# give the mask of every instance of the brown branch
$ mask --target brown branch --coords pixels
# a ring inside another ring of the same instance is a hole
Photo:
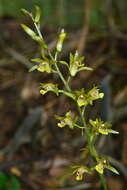
[[[92,187],[93,186],[89,183],[83,183],[85,184],[81,184],[73,187],[61,188],[61,190],[78,190],[91,189]]]
[[[4,162],[0,162],[0,171],[3,170],[11,168],[9,167],[15,167],[13,166],[19,167],[19,165],[24,164],[29,164],[33,162],[39,161],[43,161],[41,160],[45,161],[49,158],[51,158],[51,156],[52,156],[58,152],[58,150],[53,150],[49,152],[48,152],[43,155],[35,156],[30,156],[21,160],[16,160]]]

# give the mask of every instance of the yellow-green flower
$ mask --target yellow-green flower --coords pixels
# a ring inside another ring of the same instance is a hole
[[[57,94],[58,96],[58,86],[57,88],[58,85],[57,84],[47,83],[41,83],[41,88],[40,93],[43,95],[50,91],[51,91]]]
[[[109,165],[109,159],[107,158],[100,158],[98,161],[98,163],[95,167],[95,169],[98,173],[103,174],[104,172],[105,167],[107,169],[108,169],[114,173],[118,175],[119,175],[119,173],[116,169]]]
[[[110,133],[116,134],[120,133],[116,131],[111,129],[111,125],[112,126],[110,123],[101,121],[101,119],[96,119],[95,121],[91,120],[90,121],[91,126],[92,124],[93,129],[93,133],[96,135],[100,134],[99,133],[103,135],[108,135]]]
[[[77,117],[74,117],[74,116],[71,111],[70,111],[65,114],[66,115],[62,117],[60,116],[56,116],[58,115],[54,116],[57,117],[55,118],[61,121],[58,123],[58,127],[64,128],[63,127],[67,126],[72,129],[73,129],[77,120]]]
[[[79,55],[77,51],[76,51],[74,55],[72,54],[70,54],[70,62],[69,67],[70,75],[74,77],[77,73],[78,72],[82,70],[92,70],[92,68],[88,67],[85,66],[84,63],[82,63],[84,59],[84,57],[80,56]]]

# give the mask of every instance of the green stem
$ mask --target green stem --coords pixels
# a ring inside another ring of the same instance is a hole
[[[108,190],[108,188],[105,181],[104,175],[99,174],[100,182],[103,188],[103,190]]]
[[[87,140],[89,149],[94,161],[96,161],[96,157],[97,157],[95,150],[94,152],[94,147],[93,140],[94,140],[92,136],[92,139],[89,133],[89,131],[86,125],[85,116],[84,118],[85,106],[82,111],[81,109],[78,105],[77,103],[77,105],[78,110],[83,126],[85,127],[81,130],[85,129],[86,138]],[[66,89],[68,92],[72,92],[72,91],[68,84],[64,78],[57,65],[58,64],[56,64],[55,63],[56,69],[61,79],[64,84]],[[105,180],[104,176],[99,174],[100,180],[100,182],[103,188],[103,190],[108,190]],[[57,57],[56,55],[55,57]]]
[[[68,84],[64,78],[64,77],[61,72],[57,64],[57,63],[55,63],[55,67],[57,72],[58,72],[58,74],[62,81],[64,85],[68,92],[71,92],[71,90]],[[58,51],[57,53],[56,51],[55,57],[55,61],[57,62]]]
[[[86,125],[87,125],[86,122],[84,115],[85,110],[85,106],[82,111],[78,104],[77,105],[78,110],[82,123],[84,128],[82,129],[85,129],[86,138],[88,143],[89,150],[92,156],[94,161],[96,161],[96,156],[97,158],[96,151],[94,151],[94,146],[93,141],[94,139],[92,135],[92,139],[89,133],[89,131]],[[72,91],[68,84],[64,78],[57,65],[56,63],[55,65],[56,69],[61,79],[64,84],[66,89],[68,92],[72,92]],[[99,173],[100,181],[100,182],[103,188],[103,190],[108,190],[105,180],[104,176],[100,174]],[[57,59],[57,53],[55,56],[55,62]]]
[[[94,140],[93,136],[91,136],[89,135],[89,131],[87,127],[86,126],[86,122],[84,116],[84,108],[82,112],[81,110],[82,109],[78,106],[79,113],[84,127],[85,127],[85,131],[88,144],[89,149],[94,161],[96,161],[96,156],[97,158],[96,151],[94,151],[94,147],[93,140]],[[105,180],[104,175],[100,174],[99,173],[100,181],[100,182],[103,188],[103,190],[108,190]]]
[[[67,83],[66,82],[66,81],[63,76],[58,67],[56,63],[55,62],[55,67],[59,75],[59,76],[64,84],[66,89],[67,89],[67,91],[71,92],[71,90]]]
[[[34,22],[35,27],[40,38],[43,39],[43,37],[40,31],[40,27],[38,27],[38,25]]]
[[[68,84],[68,80],[67,83],[63,76],[57,64],[58,63],[55,63],[55,67],[58,74],[65,86],[68,91],[71,92],[71,90]],[[43,39],[43,37],[37,24],[34,22],[35,27],[40,38]],[[54,59],[50,51],[48,49],[49,56],[50,56],[52,60],[53,59],[57,62],[58,51],[57,53],[56,51],[55,57]],[[33,20],[33,17],[32,18]]]

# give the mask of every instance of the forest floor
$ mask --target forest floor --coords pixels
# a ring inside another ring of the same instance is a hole
[[[86,189],[97,190],[101,189],[96,173],[91,176],[88,175],[83,181],[79,182],[75,181],[74,177],[62,178],[68,167],[74,163],[84,163],[81,154],[81,149],[85,147],[85,143],[80,130],[73,131],[68,129],[60,129],[56,127],[56,121],[54,117],[55,113],[61,115],[69,108],[71,104],[67,98],[62,97],[57,97],[50,93],[44,97],[39,94],[39,82],[55,81],[59,82],[57,77],[53,75],[49,75],[45,73],[41,74],[37,72],[28,73],[28,69],[32,66],[30,59],[39,56],[39,49],[36,43],[31,40],[22,30],[18,21],[5,19],[0,22],[1,33],[0,40],[0,129],[0,170],[8,175],[15,175],[21,184],[21,190],[51,190],[55,189],[68,190],[82,190]],[[110,190],[125,190],[127,186],[127,97],[127,39],[116,37],[107,33],[94,33],[88,35],[87,45],[84,53],[86,64],[94,68],[94,72],[82,72],[73,80],[71,85],[74,89],[83,87],[88,89],[94,84],[102,85],[103,92],[108,92],[105,101],[94,106],[92,110],[87,112],[91,117],[101,115],[113,124],[113,129],[117,130],[120,134],[107,138],[103,137],[99,139],[96,146],[99,151],[104,154],[113,158],[112,165],[120,172],[119,176],[106,172],[106,179]],[[61,56],[63,60],[67,60],[70,51],[74,52],[79,43],[80,29],[73,33],[73,29],[69,34],[65,44],[65,51]],[[44,35],[49,46],[53,49],[58,33],[55,29],[44,29]]]

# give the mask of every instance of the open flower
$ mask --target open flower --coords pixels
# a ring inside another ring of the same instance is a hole
[[[84,59],[84,57],[79,56],[78,52],[76,51],[77,52],[73,55],[74,54],[70,54],[70,61],[69,68],[70,74],[71,76],[75,76],[77,73],[78,72],[82,70],[92,70],[92,68],[88,67],[85,66],[84,63],[82,63]]]
[[[99,133],[104,135],[108,135],[110,133],[116,134],[120,133],[116,131],[111,129],[111,125],[112,126],[110,123],[101,121],[101,119],[96,119],[95,121],[91,120],[90,121],[91,126],[92,124],[93,129],[93,133],[96,135],[100,134]]]
[[[85,166],[74,166],[70,167],[74,170],[73,173],[74,174],[76,174],[76,180],[79,181],[83,179],[85,173],[91,173],[91,169]]]
[[[95,167],[95,169],[98,173],[103,174],[104,173],[104,169],[106,168],[113,172],[114,173],[118,175],[119,173],[116,169],[109,165],[109,159],[107,158],[100,158],[98,161],[98,163]]]
[[[30,68],[29,72],[30,70],[30,72],[36,70],[38,70],[40,72],[45,72],[49,73],[53,72],[52,66],[55,62],[51,60],[49,60],[49,59],[44,57],[44,59],[36,58],[30,60],[37,63],[40,63],[35,65],[31,68]]]
[[[88,95],[88,100],[89,104],[91,104],[92,106],[93,101],[98,99],[102,99],[104,97],[104,93],[101,93],[99,92],[99,88],[96,86],[94,87],[88,92],[87,97]]]
[[[51,70],[51,66],[48,62],[44,61],[40,63],[37,68],[38,71],[43,72],[51,73],[52,69]]]
[[[90,91],[86,92],[85,93],[84,89],[79,90],[81,91],[76,91],[75,93],[77,98],[77,102],[80,107],[85,106],[89,105],[87,104],[92,105],[94,100],[96,100],[100,98],[103,98],[104,94],[99,92],[99,91],[98,87],[93,87]]]
[[[61,121],[58,123],[58,127],[62,128],[66,126],[67,126],[72,129],[73,129],[77,120],[77,117],[74,117],[74,116],[71,111],[68,112],[64,115],[66,116],[61,117],[63,116],[57,116],[56,114],[55,118]]]
[[[87,99],[87,95],[84,91],[84,89],[79,90],[81,91],[77,91],[75,92],[78,105],[81,107],[82,106],[86,106],[88,104]]]
[[[58,96],[58,89],[57,84],[47,83],[41,83],[41,88],[40,93],[43,95],[50,91],[51,91],[57,94]]]

